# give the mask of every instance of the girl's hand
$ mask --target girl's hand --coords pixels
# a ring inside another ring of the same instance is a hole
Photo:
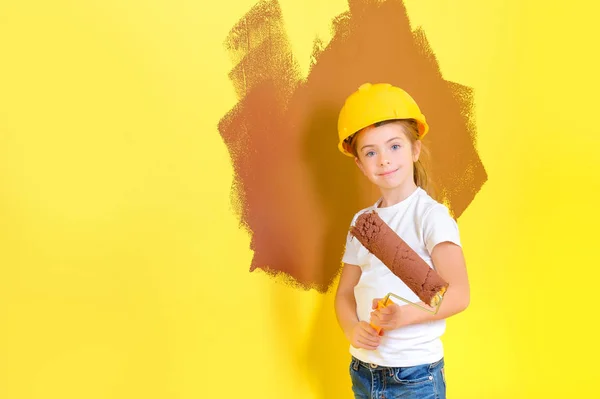
[[[379,346],[380,342],[380,337],[375,329],[369,325],[366,321],[361,321],[356,323],[350,332],[349,339],[351,344],[356,348],[361,348],[369,350],[375,350]]]
[[[401,307],[395,303],[391,302],[386,306],[378,310],[377,309],[378,302],[383,298],[377,298],[373,300],[372,307],[374,310],[371,314],[371,323],[385,330],[391,330],[399,328],[401,325]]]

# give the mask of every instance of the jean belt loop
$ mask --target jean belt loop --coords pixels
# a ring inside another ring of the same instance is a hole
[[[356,371],[358,371],[359,367],[359,363],[358,359],[357,359],[353,357],[352,360],[352,368]]]

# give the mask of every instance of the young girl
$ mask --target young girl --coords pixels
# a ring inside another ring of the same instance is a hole
[[[422,149],[422,139],[429,129],[426,119],[411,96],[401,89],[388,84],[372,84],[366,83],[347,99],[339,115],[338,127],[340,151],[354,158],[356,164],[368,179],[380,188],[381,197],[375,204],[357,213],[352,220],[352,226],[361,213],[374,210],[397,234],[450,284],[436,315],[401,302],[391,304],[377,311],[377,301],[390,292],[425,306],[413,292],[380,261],[355,239],[348,235],[343,261],[343,267],[335,300],[335,308],[338,321],[350,343],[352,389],[356,398],[395,398],[444,399],[446,395],[446,384],[444,372],[444,356],[441,337],[445,330],[445,319],[466,309],[470,299],[470,289],[457,225],[445,206],[432,198],[427,191],[427,176],[419,159]],[[380,335],[370,324],[383,328]]]

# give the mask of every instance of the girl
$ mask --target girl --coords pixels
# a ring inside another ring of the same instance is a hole
[[[439,310],[435,315],[412,306],[394,303],[377,311],[377,301],[390,292],[425,306],[411,290],[378,259],[367,251],[357,240],[348,235],[343,259],[343,267],[335,300],[336,318],[350,343],[351,363],[349,369],[355,398],[395,398],[446,399],[443,348],[441,338],[445,330],[445,319],[466,309],[470,300],[470,289],[457,225],[445,206],[432,198],[428,193],[427,175],[419,159],[422,149],[422,139],[429,129],[426,119],[411,96],[401,89],[388,84],[365,84],[348,97],[340,113],[338,122],[339,148],[344,154],[353,157],[357,166],[368,179],[380,189],[381,197],[375,204],[358,212],[351,221],[353,225],[361,213],[373,210],[431,266],[448,282],[449,286]],[[378,333],[369,323],[382,327],[382,333]]]

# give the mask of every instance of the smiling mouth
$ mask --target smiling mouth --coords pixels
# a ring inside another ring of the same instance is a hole
[[[380,174],[379,176],[386,176],[394,173],[399,170],[397,169],[395,170],[394,170]]]

